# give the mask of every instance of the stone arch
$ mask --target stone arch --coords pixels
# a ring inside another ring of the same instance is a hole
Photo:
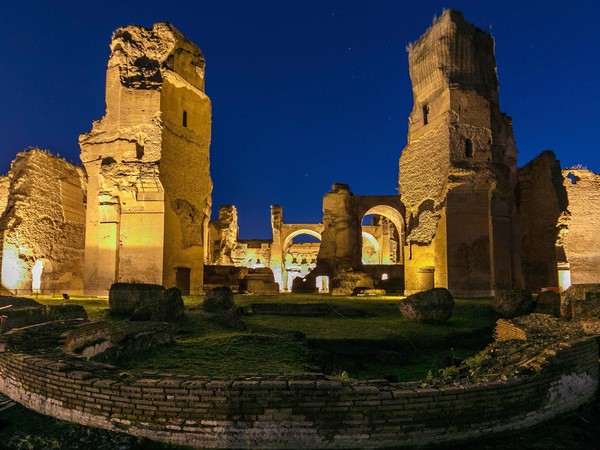
[[[405,221],[401,212],[399,199],[396,197],[385,203],[382,202],[377,205],[377,201],[382,199],[376,196],[371,202],[368,196],[362,201],[358,202],[357,209],[357,214],[360,220],[361,224],[364,217],[368,215],[378,215],[386,218],[393,224],[398,234],[398,240],[397,259],[396,263],[401,264],[403,261],[403,252]],[[392,204],[397,202],[397,205]]]
[[[315,229],[306,227],[297,229],[282,237],[283,245],[284,249],[293,239],[293,238],[303,234],[311,236],[321,240],[321,233]],[[322,228],[322,225],[319,227]]]
[[[312,226],[307,226],[294,227],[282,237],[282,284],[284,290],[291,290],[294,279],[298,277],[304,277],[316,267],[316,259],[320,243],[302,243],[294,244],[293,239],[298,236],[305,235],[311,236],[321,241],[322,237],[321,233],[322,227],[319,223]]]

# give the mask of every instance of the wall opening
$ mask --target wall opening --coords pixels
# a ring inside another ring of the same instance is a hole
[[[426,104],[422,106],[423,121],[423,125],[427,125],[428,123],[428,117],[429,109],[427,104]]]
[[[138,159],[142,159],[144,155],[144,146],[138,143],[136,143],[136,158]]]
[[[398,229],[399,223],[399,213],[394,214],[389,207],[380,206],[372,208],[364,215],[361,223],[362,229],[362,243],[361,260],[364,265],[390,265],[402,263],[402,247],[401,230]]]
[[[316,277],[316,285],[320,293],[321,292],[329,292],[329,277],[327,276],[320,276]]]
[[[187,111],[184,110],[182,116],[182,123],[183,127],[187,127],[188,123],[188,116]]]
[[[570,172],[565,176],[572,182],[570,183],[574,185],[577,184],[578,178],[573,173]]]
[[[33,266],[31,270],[32,278],[32,292],[39,293],[41,289],[41,279],[44,267],[43,261],[37,260]]]
[[[571,286],[571,278],[570,267],[569,263],[558,263],[558,276],[559,288],[560,292],[561,292],[567,289]]]
[[[283,289],[291,291],[293,284],[293,280],[298,277],[303,278],[316,267],[316,261],[320,245],[320,234],[313,230],[307,229],[301,229],[293,232],[284,240],[283,247]],[[317,281],[317,286],[321,291],[321,287]]]
[[[175,284],[177,288],[181,291],[182,295],[190,295],[190,287],[191,269],[186,267],[178,267],[174,269],[176,270],[175,279]]]
[[[473,144],[471,140],[470,139],[466,139],[465,142],[465,155],[468,159],[469,158],[473,157]]]

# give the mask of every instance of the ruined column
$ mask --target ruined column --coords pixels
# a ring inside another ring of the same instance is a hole
[[[234,205],[220,205],[218,219],[214,221],[210,221],[209,244],[209,257],[207,263],[213,265],[233,266],[232,252],[238,242],[239,230],[237,210]]]
[[[204,92],[204,58],[199,49],[169,23],[158,23],[149,29],[133,25],[118,29],[113,36],[106,80],[106,114],[100,121],[94,122],[92,130],[80,136],[81,158],[89,178],[85,267],[86,291],[91,294],[105,294],[114,281],[132,281],[163,284],[167,287],[178,286],[185,292],[198,293],[202,291],[204,247],[210,213],[212,184],[209,171],[209,148],[211,133],[211,102]]]
[[[273,272],[275,281],[279,286],[280,291],[287,289],[287,273],[285,273],[285,264],[283,252],[283,244],[281,234],[283,219],[282,207],[279,205],[271,205],[271,216],[272,238],[270,262],[270,267]]]
[[[345,295],[351,293],[353,288],[359,285],[366,287],[372,287],[372,279],[362,272],[362,237],[360,220],[357,215],[352,192],[347,184],[335,183],[330,191],[323,197],[323,231],[318,255],[316,268],[309,274],[309,278],[313,279],[317,276],[324,275],[331,277],[332,294]]]
[[[406,207],[407,235],[405,253],[406,293],[419,291],[418,274],[424,271],[433,271],[435,286],[448,288],[456,295],[489,295],[498,289],[507,289],[521,284],[518,227],[512,192],[517,182],[516,153],[510,118],[500,112],[493,39],[489,34],[467,23],[459,11],[447,10],[419,40],[409,46],[409,65],[415,104],[409,119],[408,145],[404,148],[400,160],[399,183],[401,200]]]

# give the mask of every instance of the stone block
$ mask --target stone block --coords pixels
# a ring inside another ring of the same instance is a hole
[[[204,301],[202,307],[204,311],[212,313],[223,312],[229,310],[235,306],[233,291],[229,287],[223,286],[213,288],[206,292]]]
[[[501,315],[506,318],[512,318],[532,313],[534,306],[534,302],[530,291],[524,290],[516,289],[514,290],[510,290],[497,294],[492,301],[492,308]]]
[[[435,288],[430,290],[417,293],[409,296],[398,303],[398,307],[403,317],[412,320],[439,323],[447,321],[452,315],[454,305],[454,301],[449,291],[443,288]]]
[[[120,314],[131,314],[136,309],[146,304],[157,302],[165,289],[164,287],[156,284],[134,283],[115,283],[110,287],[109,296],[109,309],[111,313]]]

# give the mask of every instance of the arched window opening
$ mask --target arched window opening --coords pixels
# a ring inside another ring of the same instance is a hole
[[[422,108],[423,120],[423,124],[426,125],[428,124],[428,117],[429,109],[427,104],[424,104]]]
[[[571,172],[567,174],[566,177],[567,178],[570,180],[573,185],[577,184],[578,178]]]
[[[182,123],[183,127],[187,127],[188,121],[188,116],[187,111],[184,110],[183,113],[182,119]]]
[[[399,213],[394,212],[392,208],[381,206],[370,208],[363,217],[361,222],[362,228],[362,246],[361,259],[363,264],[368,265],[377,265],[382,264],[387,265],[402,264],[402,248],[401,229]]]

